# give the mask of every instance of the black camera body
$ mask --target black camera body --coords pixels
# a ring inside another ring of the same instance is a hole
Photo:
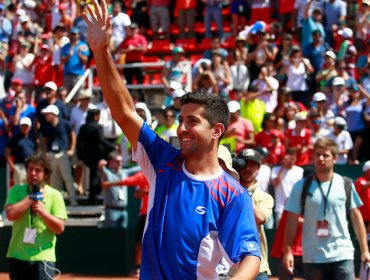
[[[237,158],[232,158],[232,167],[237,170],[239,170],[243,168],[247,165],[247,161],[243,158],[239,157],[235,157]]]

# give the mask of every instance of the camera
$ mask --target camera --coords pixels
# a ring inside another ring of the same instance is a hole
[[[237,158],[232,158],[232,165],[234,169],[238,170],[244,168],[247,164],[246,160],[244,158],[236,157]]]

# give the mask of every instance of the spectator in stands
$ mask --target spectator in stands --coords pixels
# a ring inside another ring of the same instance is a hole
[[[327,97],[324,93],[320,92],[316,92],[313,96],[313,99],[314,105],[320,117],[321,122],[320,124],[323,128],[327,128],[329,127],[329,123],[332,118],[334,118],[335,114],[333,112],[329,107],[328,100],[327,102]]]
[[[34,46],[38,32],[38,31],[30,20],[29,16],[25,15],[19,17],[19,21],[21,29],[18,31],[17,36],[18,41],[22,43],[23,42],[28,42],[29,44],[29,48],[31,48]]]
[[[68,14],[67,7],[68,9],[67,3],[60,3],[58,7],[60,18],[58,25],[60,24],[64,26],[65,27],[67,32],[69,32],[71,29],[73,25],[73,21],[72,17]]]
[[[52,57],[49,46],[46,43],[41,45],[40,53],[35,59],[33,64],[34,70],[34,78],[35,100],[37,103],[41,99],[46,97],[40,95],[44,92],[44,85],[49,81],[53,80],[54,76],[54,70],[52,66]]]
[[[195,38],[194,26],[196,13],[196,9],[197,1],[195,0],[191,0],[189,1],[176,1],[176,9],[178,12],[178,18],[180,33],[179,38]]]
[[[20,130],[11,137],[8,144],[6,149],[4,155],[9,167],[12,177],[14,185],[18,185],[26,183],[27,179],[25,163],[27,158],[33,155],[36,151],[37,146],[34,137],[34,135],[31,131],[32,127],[32,123],[31,119],[27,117],[22,117],[19,122]]]
[[[81,15],[82,13],[80,15],[75,18],[73,23],[73,27],[76,27],[79,31],[80,39],[85,42],[87,42],[87,25],[85,21],[83,19]],[[80,1],[80,10],[83,11],[84,11],[87,3],[84,1]]]
[[[286,142],[287,147],[297,148],[297,158],[296,165],[301,166],[306,165],[310,163],[309,158],[310,160],[309,154],[312,149],[312,134],[310,130],[306,126],[307,116],[307,112],[299,112],[294,116],[295,124],[295,128],[289,129],[285,132]]]
[[[370,31],[369,15],[370,13],[370,1],[368,0],[362,0],[362,2],[359,8],[356,12],[355,19],[355,26],[356,34],[355,32],[356,41],[363,40],[365,41],[369,39]]]
[[[315,143],[317,139],[327,137],[330,132],[329,130],[325,128],[326,127],[322,125],[322,121],[320,113],[318,112],[316,108],[311,108],[311,109],[308,114],[309,126],[309,127],[311,131],[312,143]],[[311,157],[311,152],[310,155]]]
[[[362,217],[358,208],[362,203],[351,181],[350,185],[339,175],[333,171],[339,149],[333,140],[324,138],[317,141],[314,147],[314,174],[304,185],[304,179],[297,182],[293,188],[285,208],[289,212],[284,237],[284,254],[283,263],[288,272],[293,275],[294,261],[291,247],[295,236],[300,215],[304,214],[304,219],[302,239],[304,272],[305,279],[350,279],[354,279],[354,248],[350,236],[347,219],[349,215],[360,246],[362,262],[370,262],[370,256],[366,236],[366,232]],[[306,195],[302,192],[305,184],[308,189]],[[342,246],[335,246],[339,241]],[[347,196],[351,193],[351,199]]]
[[[1,109],[3,110],[6,115],[8,115],[10,107],[14,105],[14,101],[15,97],[18,93],[23,92],[23,84],[22,80],[18,79],[13,79],[15,80],[12,80],[9,88],[5,98],[3,98],[0,104]]]
[[[169,38],[170,23],[169,8],[170,1],[168,0],[150,0],[150,11],[149,16],[150,14],[150,19],[151,27],[153,31],[153,35],[154,39],[159,39],[160,35],[166,37],[164,38]]]
[[[293,38],[291,34],[287,33],[282,36],[282,41],[279,49],[274,62],[274,67],[277,73],[276,78],[279,82],[280,83],[285,83],[286,79],[286,75],[285,74],[281,74],[281,70],[283,69],[285,65],[289,64],[290,53],[291,53],[293,45]]]
[[[270,135],[271,139],[271,149],[266,157],[265,161],[269,166],[273,166],[281,163],[284,157],[286,152],[286,148],[280,137],[280,133],[276,131],[272,131]]]
[[[324,59],[324,63],[322,69],[317,73],[316,78],[316,83],[321,91],[325,91],[329,81],[335,77],[339,75],[338,74],[336,70],[335,65],[336,56],[334,52],[329,50],[325,52]]]
[[[248,90],[241,99],[240,101],[241,107],[241,116],[244,118],[248,119],[252,122],[254,129],[255,133],[261,132],[262,128],[262,124],[265,112],[266,112],[265,106],[266,106],[264,102],[257,98],[263,92],[259,92],[257,88],[254,86],[250,85]]]
[[[162,138],[169,142],[171,137],[175,137],[177,136],[177,132],[176,131],[178,127],[178,125],[175,121],[175,112],[171,109],[165,109],[163,112],[164,117],[165,121],[163,125],[160,126],[155,129],[156,133]]]
[[[47,152],[52,170],[50,178],[51,184],[57,188],[62,189],[64,184],[68,192],[70,204],[72,206],[77,206],[76,193],[72,172],[72,168],[70,158],[73,155],[76,143],[76,136],[74,132],[71,128],[68,122],[61,117],[57,105],[48,105],[47,107],[41,110],[41,112],[45,117],[46,124],[42,133],[43,136],[42,149]]]
[[[315,78],[317,73],[322,69],[324,62],[324,55],[329,49],[329,45],[322,39],[322,35],[320,30],[317,29],[312,32],[312,38],[313,38],[311,43],[307,44],[303,50],[303,54],[305,58],[309,59],[314,69],[314,71],[312,74],[312,78],[314,79]]]
[[[247,14],[250,9],[248,1],[242,0],[235,0],[231,1],[231,9],[232,29],[232,33],[234,37],[238,37],[237,36],[241,29],[242,29],[246,26],[247,20]]]
[[[231,74],[229,65],[227,61],[223,59],[222,52],[219,50],[216,50],[212,51],[212,60],[211,69],[217,83],[218,91],[218,95],[219,95],[226,101],[230,100],[229,99],[229,91],[228,86],[230,85],[231,81]]]
[[[231,84],[233,87],[233,94],[235,99],[240,100],[245,92],[247,91],[250,83],[250,74],[248,68],[245,64],[246,59],[248,51],[245,46],[246,42],[243,37],[236,37],[236,48],[232,52],[232,62],[230,66],[231,78]]]
[[[184,94],[185,96],[185,91],[182,89],[175,89],[172,96],[173,98],[173,103],[171,107],[170,107],[174,112],[175,110],[176,115],[176,119],[177,121],[180,113],[181,107],[181,98]],[[149,125],[151,124],[147,122]]]
[[[6,115],[2,109],[0,107],[0,165],[1,167],[5,167],[6,163],[4,155],[5,149],[8,143],[9,139],[10,128],[8,119]]]
[[[69,93],[74,87],[84,73],[86,64],[88,61],[89,53],[89,48],[87,44],[79,39],[79,31],[76,27],[72,27],[70,31],[70,42],[66,44],[62,47],[61,54],[61,63],[64,64],[64,85]]]
[[[147,47],[147,41],[145,37],[139,34],[138,24],[132,23],[129,28],[127,36],[118,48],[116,52],[125,53],[126,55],[125,59],[127,63],[132,63],[143,62],[144,56],[145,51],[146,53]],[[133,84],[133,79],[135,76],[137,84],[142,84],[144,81],[144,70],[141,66],[137,68],[124,68],[124,74],[127,84]]]
[[[323,9],[324,14],[325,18],[325,27],[324,25],[326,36],[326,40],[329,44],[329,45],[333,46],[334,41],[333,36],[333,32],[335,32],[336,31],[339,24],[345,22],[347,14],[347,4],[345,1],[341,0],[330,0],[325,2]]]
[[[302,33],[300,37],[301,41],[301,45],[303,49],[313,41],[313,37],[312,35],[315,30],[319,30],[324,41],[326,39],[326,35],[324,27],[322,23],[323,17],[323,12],[322,8],[320,4],[312,0],[301,0],[299,1],[304,7],[304,16],[302,29]]]
[[[112,16],[112,42],[113,46],[112,47],[114,51],[121,43],[122,43],[126,36],[127,30],[131,24],[131,20],[129,16],[125,13],[122,10],[122,3],[119,1],[114,1],[113,3]]]
[[[72,110],[70,116],[70,124],[76,135],[78,135],[80,127],[85,123],[88,112],[88,110],[95,109],[96,107],[92,102],[91,104],[92,93],[90,89],[81,89],[78,93],[78,103]]]
[[[262,131],[258,132],[255,136],[256,147],[257,146],[259,146],[267,148],[268,150],[272,150],[273,146],[271,140],[272,134],[276,134],[276,135],[280,140],[280,142],[285,143],[285,138],[284,134],[276,129],[276,127],[277,119],[275,115],[271,113],[265,113],[263,118],[262,127]]]
[[[347,64],[344,60],[340,60],[336,62],[336,68],[337,76],[335,77],[330,81],[329,80],[329,85],[335,86],[334,84],[334,80],[337,79],[336,84],[336,86],[344,86],[349,87],[353,86],[357,83],[355,78],[352,76],[350,74],[347,70]],[[343,79],[344,83],[343,85],[342,81]]]
[[[349,162],[349,158],[348,156],[353,147],[353,143],[351,137],[349,133],[346,129],[346,120],[339,116],[334,118],[333,131],[328,136],[327,134],[327,138],[332,139],[338,146],[339,151],[338,152],[338,158],[336,162],[336,164],[348,164]]]
[[[4,12],[6,9],[5,5],[4,3],[0,3],[0,19],[2,28],[0,30],[0,42],[7,45],[8,46],[12,32],[12,25],[10,20],[6,17],[6,13]]]
[[[61,25],[57,25],[53,30],[53,33],[51,41],[52,60],[53,72],[53,79],[50,80],[54,81],[58,86],[62,86],[64,83],[64,71],[63,66],[61,63],[61,51],[63,47],[64,46],[71,41],[70,40],[66,35],[66,31],[65,27]]]
[[[280,74],[287,74],[287,79],[286,86],[288,90],[292,92],[293,100],[299,102],[303,103],[305,106],[309,106],[309,86],[307,82],[306,77],[311,74],[314,70],[309,60],[303,57],[300,47],[294,47],[290,53],[290,57],[289,64],[285,65]]]
[[[33,122],[36,112],[36,110],[34,106],[27,102],[26,98],[26,94],[23,92],[19,92],[15,97],[15,105],[12,106],[9,110],[9,111],[8,115],[12,133],[15,133],[19,131],[19,123],[21,119],[21,118],[26,117],[30,118]]]
[[[370,232],[370,170],[370,161],[366,161],[368,162],[365,162],[362,169],[363,173],[356,181],[355,184],[356,190],[360,197],[363,203],[363,204],[359,209],[364,220],[367,233],[368,235]]]
[[[217,28],[217,34],[221,41],[222,43],[224,40],[223,20],[222,11],[222,2],[220,1],[206,0],[202,0],[205,4],[205,11],[204,22],[206,31],[205,36],[207,38],[212,38],[211,25],[213,21],[215,21]]]
[[[106,158],[109,153],[115,150],[115,145],[106,140],[103,136],[103,128],[99,125],[100,111],[97,109],[88,110],[88,114],[86,118],[86,124],[82,125],[78,134],[77,141],[77,152],[78,158],[84,162],[84,164],[88,166],[90,170],[89,183],[90,181],[88,202],[92,205],[96,203],[96,197],[101,191],[101,187],[99,179],[98,169],[98,165],[100,160]],[[122,163],[122,158],[120,158],[120,159]]]
[[[267,239],[264,230],[264,225],[266,221],[272,214],[274,199],[267,193],[261,190],[258,186],[258,182],[256,178],[262,163],[262,157],[258,151],[251,149],[243,149],[237,157],[244,163],[235,167],[240,176],[240,184],[248,191],[252,198],[253,202],[253,210],[258,228],[261,245],[261,263],[258,275],[256,279],[267,279],[269,274],[271,274],[268,262],[268,250]]]
[[[271,183],[274,188],[274,194],[275,204],[274,208],[275,218],[275,225],[278,225],[282,216],[286,202],[289,197],[294,184],[303,178],[303,168],[295,165],[296,161],[296,149],[292,148],[288,148],[284,157],[280,165],[273,167],[271,173]]]
[[[243,149],[253,147],[255,146],[254,135],[254,129],[252,123],[247,119],[240,117],[240,103],[237,101],[230,101],[227,103],[230,113],[230,124],[223,137],[223,139],[227,138],[231,138],[233,142],[235,149],[231,151],[238,153],[239,154]]]
[[[146,34],[146,32],[150,27],[150,20],[148,12],[148,4],[146,0],[131,0],[131,7],[133,8],[131,17],[131,21],[137,23],[139,27],[141,35],[142,34]]]
[[[213,51],[219,51],[222,55],[223,59],[227,59],[228,57],[228,52],[226,49],[222,48],[221,42],[221,38],[217,36],[214,36],[212,39],[211,44],[211,48],[205,51],[203,55],[203,58],[211,60]]]
[[[9,46],[7,43],[0,41],[0,101],[4,99],[6,97],[6,93],[4,85],[5,77],[5,72],[7,71],[7,67],[8,51]]]
[[[33,85],[34,73],[33,75],[32,67],[35,57],[31,50],[31,44],[27,41],[22,41],[20,44],[20,49],[18,54],[14,55],[12,62],[13,71],[13,75],[12,80],[19,79],[23,82],[23,87],[26,92],[27,97],[27,101],[30,102],[31,100],[31,96]]]
[[[26,162],[27,178],[27,184],[13,186],[9,191],[5,205],[5,210],[8,220],[13,221],[12,234],[7,253],[7,257],[9,261],[9,273],[10,279],[42,279],[53,278],[56,270],[55,265],[56,258],[55,255],[56,235],[64,232],[67,215],[64,200],[61,194],[47,183],[51,172],[51,168],[46,158],[40,154],[29,157]],[[41,193],[42,199],[37,201],[30,193],[35,192],[35,185],[39,187]]]
[[[104,96],[102,102],[98,103],[96,107],[96,108],[100,110],[100,116],[99,123],[103,128],[103,134],[104,138],[113,144],[117,141],[118,137],[121,135],[122,131],[121,129],[115,121],[112,116],[111,111],[106,102]]]

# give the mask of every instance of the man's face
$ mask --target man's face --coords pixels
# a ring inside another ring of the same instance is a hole
[[[294,155],[286,154],[283,159],[282,162],[283,167],[288,169],[292,168],[293,164],[294,165],[296,161],[296,156]]]
[[[168,111],[166,112],[165,113],[165,123],[167,127],[171,127],[174,124],[175,120],[175,115],[172,111]]]
[[[28,135],[29,131],[30,133],[31,127],[25,124],[24,124],[20,126],[20,130],[23,135]]]
[[[115,156],[113,159],[110,159],[108,165],[109,163],[109,168],[115,171],[117,171],[121,169],[122,167],[122,156],[120,155]]]
[[[258,173],[260,168],[260,164],[256,162],[251,160],[247,160],[246,162],[246,166],[245,167],[240,169],[239,173],[240,177],[240,182],[243,183],[250,183],[254,181]]]
[[[53,90],[49,88],[45,88],[45,92],[48,99],[50,99],[56,97],[56,91]]]
[[[36,185],[42,184],[45,180],[45,174],[44,167],[40,164],[29,162],[26,172],[27,172],[27,181],[29,185],[38,184]]]
[[[334,157],[330,149],[318,147],[314,151],[314,165],[317,173],[326,173],[330,171],[333,167],[337,159],[336,155],[335,157]]]
[[[46,122],[50,123],[51,122],[54,120],[54,114],[50,113],[46,113],[44,114]]]
[[[211,126],[208,120],[203,116],[205,115],[203,106],[199,104],[190,103],[182,105],[181,112],[179,118],[179,126],[177,130],[177,134],[179,139],[180,144],[182,153],[184,157],[191,157],[198,158],[202,157],[205,153],[213,148],[213,141],[218,141],[217,137],[214,137],[215,128]]]

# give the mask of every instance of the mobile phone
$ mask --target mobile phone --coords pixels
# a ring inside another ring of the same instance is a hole
[[[178,149],[180,149],[180,145],[179,140],[177,136],[170,136],[169,141],[171,145]]]

